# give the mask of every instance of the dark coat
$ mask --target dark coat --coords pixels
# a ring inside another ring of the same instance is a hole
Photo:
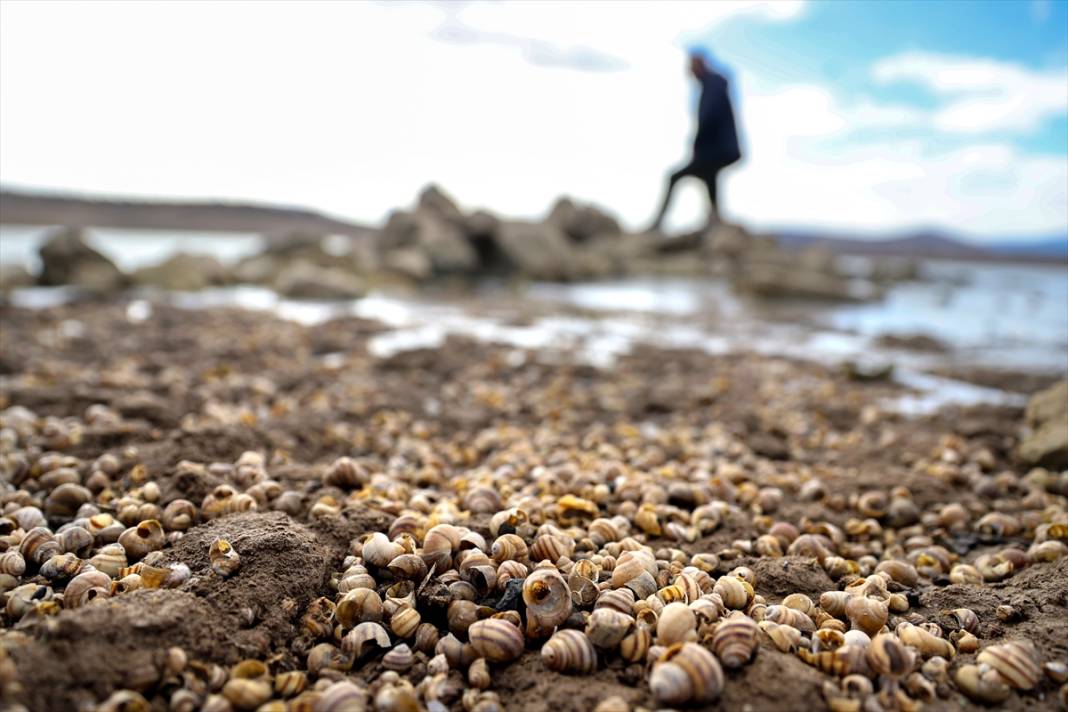
[[[713,170],[718,170],[741,159],[741,154],[729,92],[728,82],[725,77],[709,69],[699,79],[702,86],[698,109],[698,128],[694,143],[694,155],[693,164]]]

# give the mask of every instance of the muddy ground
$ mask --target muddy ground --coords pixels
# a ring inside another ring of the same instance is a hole
[[[851,493],[906,486],[922,510],[934,510],[949,502],[1014,509],[1012,486],[977,493],[958,472],[967,465],[993,478],[998,472],[1026,473],[1013,455],[1022,414],[1020,409],[981,407],[913,419],[881,411],[877,404],[899,392],[894,384],[850,382],[835,368],[747,353],[718,356],[679,350],[639,349],[607,371],[572,361],[566,353],[540,354],[454,338],[439,348],[375,359],[366,352],[367,339],[382,328],[365,320],[343,319],[308,328],[261,313],[231,310],[187,311],[158,306],[148,321],[130,321],[124,305],[67,305],[37,312],[4,307],[0,313],[0,409],[22,405],[40,416],[81,417],[91,404],[105,404],[122,415],[122,423],[90,425],[54,448],[88,461],[110,452],[122,461],[126,487],[137,464],[161,487],[163,504],[180,496],[197,503],[226,478],[178,464],[233,462],[247,450],[264,452],[271,478],[306,495],[299,515],[267,511],[232,515],[197,525],[164,551],[167,561],[187,563],[194,577],[179,589],[138,591],[22,626],[7,637],[21,687],[18,701],[34,710],[76,709],[102,700],[133,675],[155,675],[167,646],[182,645],[192,658],[227,664],[246,658],[272,659],[280,669],[300,668],[312,642],[298,624],[308,602],[333,593],[329,584],[356,536],[387,529],[396,514],[371,499],[334,516],[314,517],[307,510],[320,495],[333,493],[319,479],[326,466],[342,455],[379,460],[420,457],[406,432],[415,425],[438,445],[447,476],[484,464],[501,464],[508,429],[550,432],[579,450],[638,437],[647,445],[631,467],[667,467],[704,442],[707,455],[738,465],[758,485],[777,485],[797,473],[822,478],[830,495],[819,502],[803,502],[790,490],[774,517],[788,522],[827,521],[843,526]],[[935,621],[947,610],[965,605],[979,614],[981,644],[1025,636],[1035,642],[1045,660],[1068,660],[1068,560],[1033,566],[1001,583],[976,586],[935,581],[909,592],[920,612]],[[604,697],[618,694],[634,705],[656,707],[646,684],[621,666],[603,667],[592,676],[577,677],[548,672],[533,645],[519,661],[495,671],[493,686],[508,710],[590,710]],[[731,673],[716,710],[823,710],[823,674],[763,642],[754,663]],[[758,572],[756,590],[772,604],[793,591],[817,595],[836,586],[812,560],[743,558],[721,562],[722,572],[744,563]],[[737,516],[707,537],[681,547],[688,552],[715,551],[760,533],[749,516]],[[228,537],[242,556],[241,572],[228,580],[208,575],[207,545],[218,536]],[[1035,691],[1010,696],[1006,709],[1056,709],[1056,686],[1046,679]],[[964,562],[1013,542],[955,541]],[[976,706],[955,692],[926,709],[972,709]],[[375,660],[350,674],[370,683],[382,670]],[[1013,604],[1019,619],[1003,623],[993,615],[998,604]],[[561,451],[528,453],[534,462],[558,462]]]

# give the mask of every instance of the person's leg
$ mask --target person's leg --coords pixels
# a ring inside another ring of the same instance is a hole
[[[647,232],[658,231],[669,207],[673,192],[678,181],[685,176],[690,175],[691,164],[688,164],[680,169],[670,174],[660,208],[654,221]]]
[[[718,169],[706,174],[703,179],[708,193],[709,201],[709,211],[708,220],[706,224],[707,229],[719,224],[720,220],[718,202]]]

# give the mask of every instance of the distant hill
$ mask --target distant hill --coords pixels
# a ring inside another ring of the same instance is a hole
[[[890,256],[977,261],[1018,261],[1035,262],[1068,261],[1068,236],[1038,240],[997,240],[987,243],[979,243],[934,232],[923,232],[882,239],[866,239],[858,237],[833,236],[807,231],[784,231],[777,234],[780,244],[791,249],[801,249],[818,243],[836,254],[845,254],[875,256]]]
[[[253,232],[266,234],[304,232],[315,234],[337,234],[364,236],[372,232],[371,228],[335,219],[305,209],[239,203],[117,200],[20,192],[5,190],[0,192],[0,223],[20,225],[60,225],[177,230]]]

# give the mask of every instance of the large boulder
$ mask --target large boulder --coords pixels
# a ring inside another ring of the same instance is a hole
[[[433,272],[433,265],[425,252],[415,247],[399,247],[386,252],[382,258],[383,267],[393,273],[412,281],[421,282],[431,277]]]
[[[1068,468],[1068,378],[1045,390],[1036,393],[1029,401],[1026,412],[1027,429],[1019,447],[1019,455],[1028,465],[1040,466],[1059,470]]]
[[[381,234],[380,244],[384,252],[402,248],[412,248],[424,251],[431,264],[434,272],[439,274],[472,272],[479,266],[478,254],[463,232],[462,222],[455,222],[442,216],[439,210],[421,207],[414,212],[396,211],[391,214]]]
[[[83,230],[76,228],[64,228],[50,236],[38,251],[43,265],[37,282],[44,286],[72,285],[92,292],[103,293],[115,291],[125,286],[126,277],[113,262],[87,244]]]
[[[300,260],[288,263],[275,278],[275,288],[281,295],[301,299],[328,300],[344,300],[362,297],[367,291],[362,279],[354,274],[343,270],[322,267]]]
[[[547,223],[555,227],[575,242],[584,242],[600,235],[618,235],[622,233],[622,229],[615,218],[592,204],[577,204],[569,198],[563,196],[555,203],[546,219]]]
[[[435,185],[431,184],[424,189],[418,199],[418,212],[427,214],[460,227],[465,221],[464,214],[451,197]]]
[[[550,224],[519,221],[501,221],[494,235],[496,247],[514,271],[529,278],[556,281],[565,281],[578,277],[578,266],[573,249],[564,233]]]
[[[199,254],[177,253],[157,265],[137,270],[131,277],[135,285],[150,286],[173,291],[197,291],[212,286],[220,286],[229,282],[230,272],[221,262],[212,256]]]

